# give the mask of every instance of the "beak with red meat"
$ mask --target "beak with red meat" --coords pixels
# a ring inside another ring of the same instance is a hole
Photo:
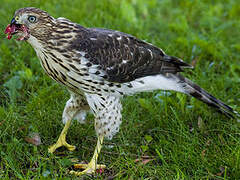
[[[11,21],[11,23],[6,27],[5,34],[8,34],[7,38],[10,40],[11,39],[14,34],[15,36],[15,34],[19,36],[20,37],[16,39],[20,41],[27,40],[28,40],[30,36],[29,30],[27,26],[23,24],[20,24],[16,19],[16,17],[14,17]]]

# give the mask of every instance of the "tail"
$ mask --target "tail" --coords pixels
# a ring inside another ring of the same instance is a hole
[[[232,109],[232,108],[216,98],[200,87],[188,79],[179,74],[176,75],[178,80],[179,78],[179,83],[182,87],[184,91],[184,93],[188,94],[205,103],[209,105],[210,106],[217,108],[217,109],[228,117],[233,118],[239,118],[240,116],[240,114]]]
[[[131,94],[139,92],[150,91],[159,89],[164,90],[171,90],[183,93],[190,95],[203,102],[209,105],[210,106],[214,107],[228,117],[233,118],[237,118],[237,116],[240,120],[240,114],[232,109],[232,108],[216,98],[200,87],[178,73],[172,74],[174,73],[164,73],[166,74],[161,74],[152,76],[148,76],[141,78],[135,80],[131,82],[131,84],[130,88],[124,88],[124,90],[127,94]]]

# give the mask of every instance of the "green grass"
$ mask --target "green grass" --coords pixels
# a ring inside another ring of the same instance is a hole
[[[240,112],[240,6],[238,0],[175,0],[103,0],[99,1],[91,0],[34,1],[2,0],[0,10],[0,32],[3,32],[6,26],[10,21],[16,9],[27,6],[41,7],[55,17],[63,16],[86,27],[101,27],[119,30],[136,36],[162,48],[167,54],[177,56],[189,63],[195,64],[195,69],[187,71],[185,75],[217,97],[236,109]],[[105,141],[99,161],[107,165],[107,170],[101,175],[97,176],[101,179],[115,178],[122,179],[156,179],[160,177],[164,179],[240,179],[240,124],[235,120],[229,119],[195,99],[173,92],[164,95],[160,90],[150,93],[143,93],[123,99],[123,121],[120,132],[110,141]],[[0,179],[33,179],[42,178],[56,179],[63,178],[70,179],[75,177],[67,173],[72,164],[70,159],[77,158],[81,161],[90,161],[97,140],[94,131],[93,115],[87,118],[90,123],[82,125],[74,122],[68,134],[68,141],[78,147],[74,153],[61,148],[55,155],[48,154],[47,147],[55,142],[63,127],[61,120],[61,116],[65,103],[70,98],[65,88],[52,81],[43,71],[33,49],[27,43],[6,40],[4,33],[0,33],[0,175]],[[37,147],[24,140],[32,132],[39,133],[43,144]],[[143,156],[150,156],[153,160],[144,165],[135,161]],[[87,179],[94,178],[86,176]]]

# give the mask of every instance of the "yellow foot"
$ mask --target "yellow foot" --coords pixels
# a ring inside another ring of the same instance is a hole
[[[52,153],[58,148],[62,146],[64,146],[70,151],[76,150],[75,149],[76,147],[71,145],[66,142],[66,137],[67,131],[70,126],[71,122],[71,120],[69,120],[65,125],[56,143],[48,148],[48,152],[51,153]]]
[[[80,172],[74,171],[70,171],[70,174],[77,175],[75,176],[80,176],[86,174],[93,174],[97,171],[95,170],[102,170],[107,167],[104,165],[98,165],[91,163],[88,164],[76,164],[75,163],[74,168],[80,169],[84,169],[84,170]]]
[[[62,146],[65,146],[69,151],[73,151],[77,148],[76,147],[67,143],[65,139],[59,138],[59,140],[57,141],[58,142],[48,148],[48,152],[51,153],[52,153],[58,148]]]

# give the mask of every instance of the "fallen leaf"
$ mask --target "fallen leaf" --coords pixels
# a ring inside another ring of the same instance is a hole
[[[41,141],[40,135],[37,133],[33,133],[29,134],[29,135],[27,138],[26,136],[24,140],[27,142],[36,146],[38,146],[42,144]]]

